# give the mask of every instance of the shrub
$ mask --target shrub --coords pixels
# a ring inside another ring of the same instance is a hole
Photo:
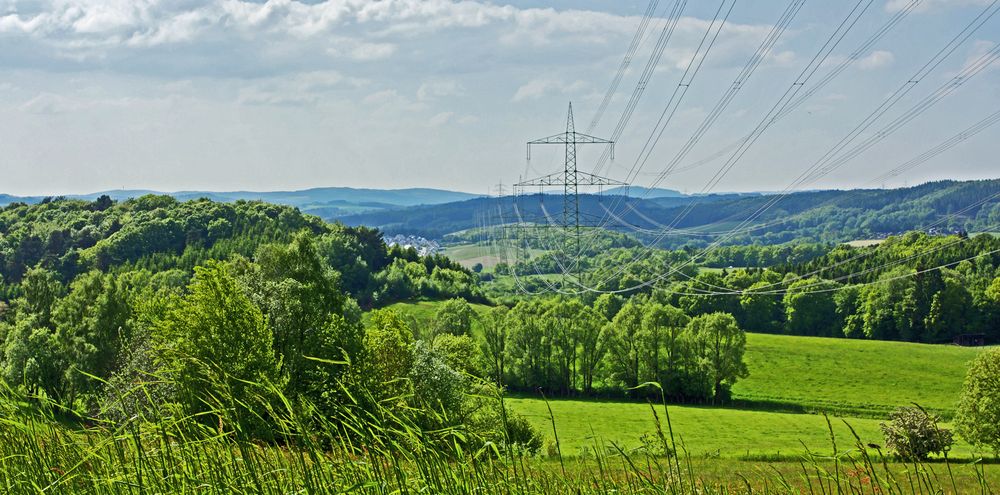
[[[887,449],[908,460],[925,460],[933,453],[947,452],[953,443],[953,435],[950,430],[938,427],[939,418],[929,414],[920,407],[901,407],[890,414],[891,421],[887,423],[881,423],[880,427],[883,432]]]
[[[1000,349],[992,349],[981,354],[972,362],[964,383],[963,393],[958,409],[955,423],[958,433],[971,444],[990,447],[996,452],[1000,452]]]
[[[510,444],[518,450],[525,452],[531,455],[537,455],[541,448],[543,442],[541,434],[533,427],[527,419],[520,415],[508,412],[507,421],[507,437]]]

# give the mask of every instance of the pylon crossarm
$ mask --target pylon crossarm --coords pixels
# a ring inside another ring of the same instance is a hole
[[[571,183],[588,186],[627,186],[628,184],[624,182],[583,172],[576,172],[576,180],[571,182],[566,177],[564,172],[559,172],[521,182],[515,184],[515,187],[526,187],[559,186]]]
[[[581,133],[562,133],[535,140],[527,142],[528,145],[551,144],[614,144],[614,141],[596,137]]]

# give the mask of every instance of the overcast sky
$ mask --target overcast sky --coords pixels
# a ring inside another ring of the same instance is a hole
[[[494,185],[560,169],[561,150],[540,150],[526,164],[524,142],[561,131],[568,101],[573,101],[579,131],[588,127],[649,2],[636,0],[520,0],[508,2],[425,0],[269,0],[0,0],[0,192],[25,195],[82,193],[123,187],[162,190],[269,190],[332,186],[388,188],[433,187],[482,193]],[[903,83],[991,2],[982,0],[924,0],[915,11],[832,82],[767,131],[712,190],[781,190],[812,164]],[[680,166],[711,156],[753,128],[787,89],[856,2],[808,0],[764,62]],[[777,0],[740,0],[636,182],[649,183],[674,157],[723,94],[789,3]],[[1000,71],[992,66],[908,125],[820,180],[804,184],[800,188],[881,186],[871,180],[1000,109]],[[625,179],[721,0],[696,0],[689,3],[636,110],[620,138],[616,159],[605,175]],[[896,186],[943,178],[1000,178],[999,125],[883,185]],[[1000,42],[1000,15],[994,16],[879,122],[888,123]],[[675,1],[661,0],[646,36],[594,135],[611,135]],[[811,81],[818,81],[910,0],[875,0]],[[669,175],[660,186],[693,192],[702,190],[724,163],[724,158]],[[592,171],[601,150],[581,151],[580,169]]]

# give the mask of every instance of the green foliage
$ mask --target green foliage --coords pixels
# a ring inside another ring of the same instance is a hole
[[[691,359],[706,370],[711,384],[714,398],[719,399],[728,395],[728,391],[738,379],[747,377],[749,373],[744,358],[746,346],[746,336],[743,330],[739,328],[734,318],[727,313],[714,313],[693,318],[686,327],[686,339]]]
[[[469,304],[463,299],[450,299],[440,306],[435,314],[434,321],[433,335],[448,334],[458,336],[471,334],[472,324],[476,316]]]
[[[482,359],[479,346],[469,335],[456,335],[448,333],[442,333],[435,336],[430,344],[432,348],[444,361],[451,368],[462,373],[474,376],[482,376],[483,372],[481,367]]]
[[[508,309],[501,306],[492,309],[481,317],[482,338],[480,344],[480,349],[484,362],[486,376],[496,385],[502,386],[507,369],[507,359]]]
[[[907,460],[926,460],[930,455],[949,451],[953,443],[953,436],[951,431],[938,426],[939,418],[930,414],[918,407],[901,407],[890,414],[890,423],[880,423],[880,427],[885,437],[885,445],[888,450]]]
[[[132,335],[130,320],[132,310],[129,299],[123,288],[119,286],[116,277],[94,271],[80,276],[71,284],[69,294],[56,305],[53,316],[56,338],[61,347],[60,352],[66,361],[65,382],[71,396],[67,402],[73,404],[76,394],[94,394],[100,389],[101,382],[91,377],[107,377],[121,366],[120,352]]]
[[[628,389],[638,387],[642,351],[641,346],[643,315],[640,305],[631,300],[616,314],[604,331],[604,346],[607,351],[607,363],[610,379]]]
[[[255,417],[254,410],[263,406],[253,400],[260,397],[252,383],[273,384],[279,379],[278,364],[272,349],[272,335],[263,313],[250,299],[245,288],[233,274],[231,268],[224,263],[212,262],[198,268],[185,296],[178,299],[157,324],[153,337],[161,373],[172,377],[178,387],[178,399],[189,413],[201,413],[214,407],[234,408],[244,413],[238,417],[248,422],[237,425],[246,431]]]
[[[361,378],[371,392],[380,400],[401,397],[409,392],[409,384],[405,381],[413,365],[413,340],[412,331],[398,312],[387,309],[372,311],[365,330],[364,343],[364,355],[361,364]]]
[[[818,336],[836,336],[841,330],[842,325],[838,320],[835,302],[829,293],[837,288],[837,284],[813,278],[796,281],[790,285],[784,297],[784,303],[786,310],[786,332],[795,335]]]
[[[967,374],[955,422],[957,432],[970,443],[991,448],[996,452],[1000,452],[1000,349],[991,349],[980,354],[972,363]]]
[[[292,398],[307,396],[316,404],[323,404],[331,400],[328,384],[337,380],[345,367],[329,364],[338,361],[350,361],[358,356],[362,346],[363,330],[360,321],[360,312],[353,301],[345,296],[340,286],[339,274],[325,262],[314,239],[310,234],[303,232],[294,237],[291,243],[261,246],[256,256],[256,263],[239,262],[240,277],[255,305],[263,311],[270,329],[272,345],[279,364],[279,372],[285,379],[285,396]]]

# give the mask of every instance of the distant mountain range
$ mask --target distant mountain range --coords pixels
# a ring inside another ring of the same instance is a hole
[[[250,191],[215,192],[205,191],[183,191],[166,193],[148,190],[119,190],[105,191],[88,194],[65,196],[73,199],[93,200],[102,195],[107,195],[113,199],[120,200],[137,197],[148,194],[166,194],[174,197],[181,201],[203,198],[221,202],[230,202],[240,200],[257,200],[296,207],[304,212],[330,219],[345,215],[421,205],[432,205],[472,199],[480,196],[474,194],[429,188],[389,189],[369,189],[342,187],[325,187],[294,191],[254,192]],[[0,207],[14,202],[36,203],[44,200],[43,196],[23,197],[0,194]]]
[[[586,195],[579,198],[580,213],[585,222],[655,240],[665,247],[706,244],[722,237],[728,243],[754,243],[773,244],[799,240],[834,242],[883,237],[910,230],[932,230],[936,232],[976,231],[995,231],[1000,228],[1000,179],[973,181],[942,181],[898,189],[834,190],[797,192],[778,198],[772,193],[739,193],[697,196],[655,196],[649,199],[608,195]],[[562,198],[557,195],[533,195],[520,197],[516,211],[511,198],[474,198],[459,202],[420,206],[339,216],[338,220],[350,225],[367,225],[377,227],[389,234],[407,234],[439,239],[449,234],[474,229],[486,223],[513,223],[519,220],[544,224],[561,222]],[[756,211],[763,212],[746,226],[740,223]],[[675,229],[665,236],[655,235],[668,228]]]

